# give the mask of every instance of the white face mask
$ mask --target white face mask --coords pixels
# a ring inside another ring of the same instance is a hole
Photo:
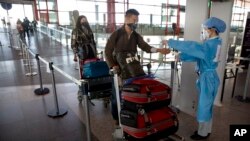
[[[209,34],[207,30],[203,29],[201,33],[200,38],[203,42],[204,41],[208,39],[209,39]]]

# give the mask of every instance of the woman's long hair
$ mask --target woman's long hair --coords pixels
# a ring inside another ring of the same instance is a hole
[[[91,29],[87,19],[86,16],[82,15],[80,15],[77,20],[76,27],[77,29],[81,29],[82,28],[81,25],[82,27],[81,23],[81,19],[84,18],[85,18],[87,23],[85,27],[88,29],[89,33],[93,34],[91,33],[93,33]]]

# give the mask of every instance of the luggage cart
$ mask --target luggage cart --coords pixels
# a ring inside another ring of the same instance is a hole
[[[82,67],[84,63],[84,60],[79,59],[79,57],[77,57],[79,75],[80,79],[84,79],[88,84],[88,98],[90,101],[92,105],[96,105],[90,100],[95,99],[102,99],[104,103],[104,106],[107,107],[110,102],[110,97],[112,94],[112,85],[113,77],[110,75],[101,77],[93,78],[84,78],[82,74]],[[83,99],[83,98],[82,94],[81,89],[79,89],[77,98],[78,98],[79,103],[81,103]]]
[[[134,139],[129,139],[127,134],[124,132],[123,131],[121,123],[120,113],[121,109],[121,104],[119,90],[120,92],[118,84],[118,77],[117,73],[113,71],[112,74],[113,72],[114,85],[113,83],[114,87],[114,91],[116,95],[117,105],[118,113],[119,123],[119,127],[116,128],[112,134],[113,141],[138,141],[136,140]],[[167,137],[162,138],[157,141],[185,141],[185,139],[184,137],[179,135],[175,133],[176,134],[172,134]],[[150,66],[146,66],[148,67],[148,71],[150,75]],[[171,79],[173,74],[174,75],[173,71],[171,74]],[[144,141],[139,139],[137,140],[139,141]],[[170,82],[173,83],[173,81]],[[179,111],[176,112],[179,113]]]

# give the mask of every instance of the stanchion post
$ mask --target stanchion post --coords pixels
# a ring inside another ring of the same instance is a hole
[[[59,32],[60,36],[60,42],[62,45],[62,32],[61,31]]]
[[[84,82],[82,82],[81,85],[81,89],[84,101],[85,112],[86,124],[87,140],[87,141],[91,141],[91,134],[90,130],[91,132],[90,123],[89,112],[88,97],[88,83]]]
[[[142,65],[144,61],[143,57],[144,59],[144,52],[143,51],[139,52],[141,53],[140,56],[141,61],[140,59],[141,63]]]
[[[27,50],[25,45],[22,41],[23,54],[22,52],[23,57],[22,55],[23,59],[24,66],[28,65],[27,62]]]
[[[8,47],[13,47],[12,40],[12,35],[11,30],[10,28],[9,34],[9,38],[10,46]]]
[[[16,39],[15,40],[17,45],[16,50],[21,50],[20,44],[19,41],[20,36],[17,34],[16,35]]]
[[[31,61],[30,60],[28,48],[26,46],[26,52],[27,56],[28,64],[29,73],[26,74],[26,76],[33,76],[38,74],[36,72],[32,72]]]
[[[42,78],[40,65],[39,54],[36,54],[35,59],[36,57],[38,70],[40,83],[40,88],[35,89],[34,92],[36,95],[41,95],[48,94],[49,93],[49,89],[47,88],[45,88],[43,87]]]
[[[171,92],[172,98],[174,94],[174,88],[175,76],[175,72],[176,68],[175,70],[176,65],[175,61],[171,61],[171,78],[170,82]],[[170,105],[173,110],[177,113],[181,112],[180,111],[178,107],[179,106],[175,107],[173,104],[173,100],[172,99]]]
[[[68,36],[65,30],[65,36],[66,42],[66,46],[68,46]]]
[[[175,66],[175,62],[173,61],[171,61],[171,80],[170,80],[171,94],[173,95],[174,84],[174,80]]]
[[[25,55],[25,47],[23,41],[21,39],[22,52],[22,56],[24,59]]]
[[[48,116],[54,118],[61,117],[67,114],[67,110],[63,109],[64,108],[59,108],[57,95],[55,81],[54,71],[53,66],[53,62],[50,62],[49,65],[50,70],[51,70],[52,77],[53,93],[54,93],[55,107],[57,109],[52,110],[48,112]]]
[[[152,61],[152,53],[150,53],[150,60],[149,62],[151,65]]]
[[[119,128],[116,128],[114,132],[112,133],[113,139],[114,140],[121,141],[125,140],[124,138],[123,129],[121,125],[121,121],[120,118],[121,120],[120,113],[121,108],[120,95],[119,88],[118,79],[118,75],[116,70],[111,70],[111,74],[113,75],[112,87],[113,87],[112,91],[114,95],[115,94],[116,99],[117,103],[118,116],[119,122]]]
[[[20,47],[20,49],[19,56],[23,56],[23,49],[21,39],[19,37],[18,44]]]

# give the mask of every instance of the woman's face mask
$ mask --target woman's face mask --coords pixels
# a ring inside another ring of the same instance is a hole
[[[87,26],[87,22],[83,22],[82,25],[82,26],[86,27]]]

